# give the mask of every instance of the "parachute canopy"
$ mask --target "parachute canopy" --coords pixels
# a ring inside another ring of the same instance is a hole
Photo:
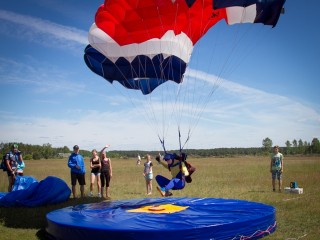
[[[221,20],[225,20],[227,24],[246,23],[261,23],[272,26],[276,25],[284,4],[286,0],[234,0],[230,1],[220,0],[158,0],[154,1],[140,0],[108,0],[98,8],[94,22],[89,31],[89,44],[85,49],[84,59],[87,65],[92,71],[101,76],[111,83],[116,80],[126,88],[140,90],[144,94],[149,94],[160,85],[169,80],[177,83],[181,83],[195,44],[208,30]]]
[[[69,199],[71,192],[70,188],[67,185],[62,179],[56,177],[50,176],[39,182],[34,177],[28,176],[17,176],[12,191],[8,193],[0,193],[0,206],[11,207],[21,206],[32,207],[40,206],[50,204],[55,204],[63,202]]]

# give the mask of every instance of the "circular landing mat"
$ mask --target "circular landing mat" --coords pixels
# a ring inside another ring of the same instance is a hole
[[[144,199],[138,199],[114,201],[108,201],[99,203],[78,205],[53,211],[47,214],[47,219],[48,225],[46,230],[51,239],[60,240],[86,240],[90,239],[99,240],[142,240],[147,239],[160,240],[185,240],[250,239],[256,239],[261,238],[275,231],[276,227],[275,208],[265,204],[241,200],[229,199],[203,198],[148,198]]]

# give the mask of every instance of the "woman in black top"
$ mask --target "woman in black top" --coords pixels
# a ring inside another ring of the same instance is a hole
[[[101,182],[101,196],[103,196],[104,192],[104,187],[106,187],[106,194],[105,192],[106,199],[110,199],[110,194],[109,189],[110,181],[112,177],[112,167],[110,157],[109,159],[106,155],[105,149],[109,147],[109,145],[107,145],[101,150],[100,154],[101,164],[101,176],[100,174]]]
[[[98,192],[97,196],[100,197],[102,197],[101,192],[101,183],[100,176],[101,166],[101,162],[96,150],[92,150],[92,156],[90,159],[91,176],[90,177],[90,191],[89,196],[93,197],[93,187],[95,180],[96,178],[97,180],[97,184]]]

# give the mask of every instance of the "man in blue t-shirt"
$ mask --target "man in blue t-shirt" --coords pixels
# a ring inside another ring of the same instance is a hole
[[[85,166],[83,156],[79,154],[79,147],[80,146],[76,145],[73,148],[73,152],[70,156],[68,162],[68,166],[71,170],[71,182],[72,188],[73,198],[76,198],[76,184],[77,180],[80,186],[81,197],[84,197],[84,186],[86,185],[85,178],[85,171],[86,173]]]

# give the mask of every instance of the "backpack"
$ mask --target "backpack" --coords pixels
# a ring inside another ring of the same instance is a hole
[[[9,154],[5,154],[4,156],[3,154],[2,160],[0,165],[0,169],[4,170],[2,171],[7,171],[6,158],[6,156]]]
[[[190,162],[185,161],[185,164],[189,173],[189,175],[191,175],[195,172],[196,168],[189,163]]]
[[[191,175],[195,172],[196,168],[189,163],[190,162],[184,161],[184,163],[189,173],[189,175],[185,177],[185,179],[187,183],[191,183],[192,181]]]
[[[189,163],[191,162],[187,162],[187,154],[183,153],[181,154],[182,156],[181,155],[182,159],[182,160],[185,166],[186,167],[189,174],[186,177],[185,175],[185,180],[187,183],[191,183],[192,181],[191,175],[196,171],[196,168]]]

